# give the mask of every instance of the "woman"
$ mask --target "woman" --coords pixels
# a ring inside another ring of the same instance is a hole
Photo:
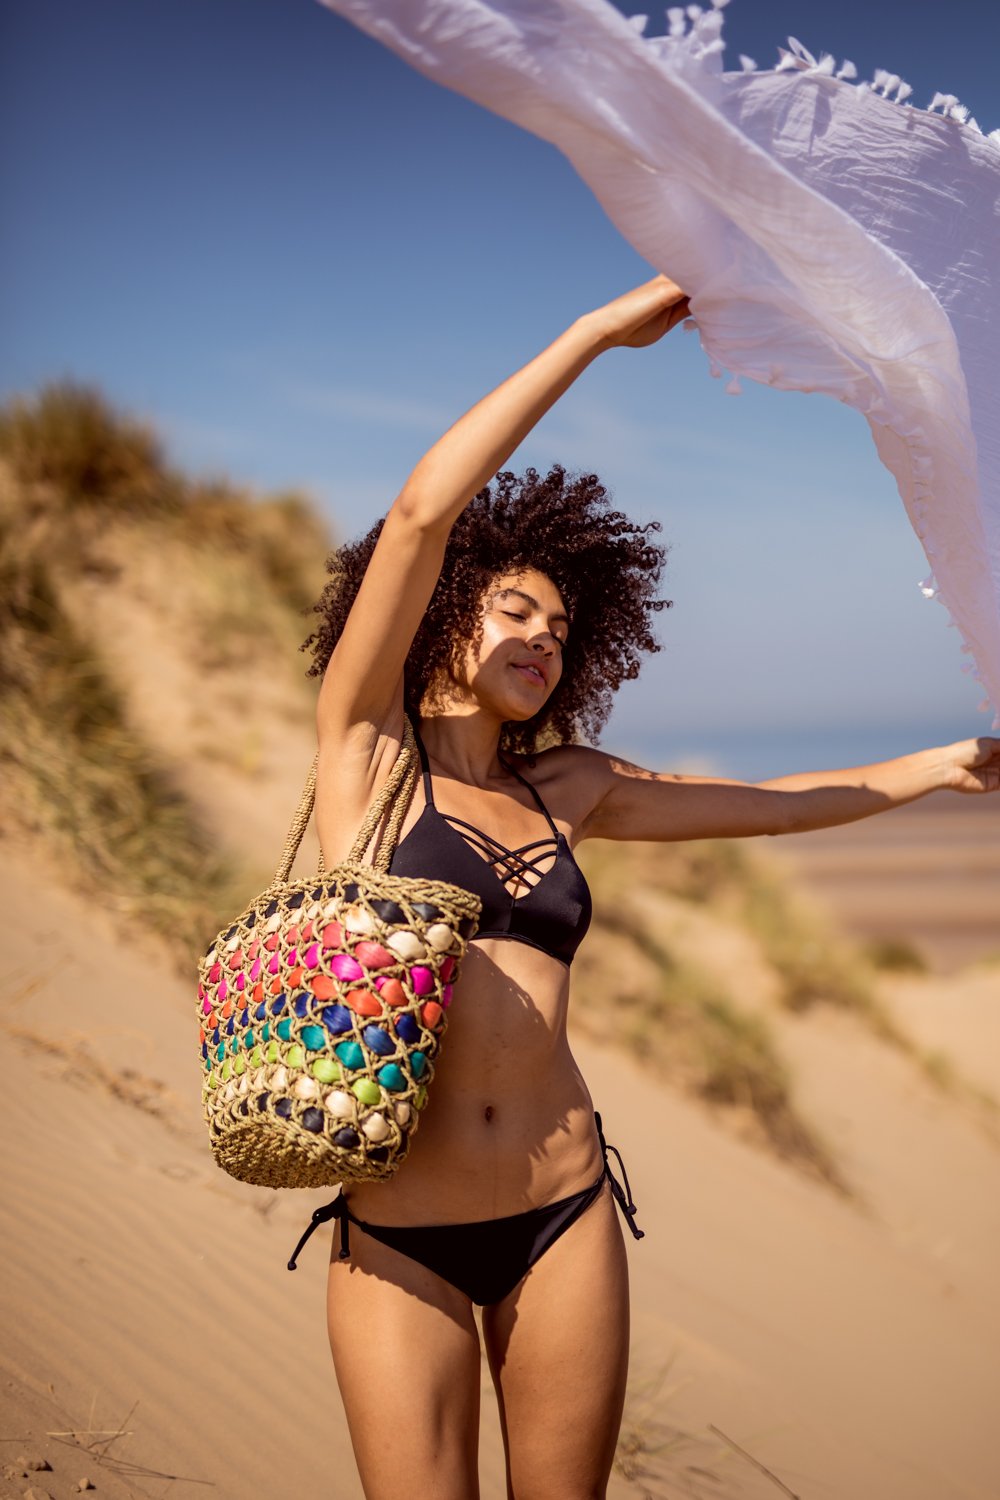
[[[603,349],[654,344],[689,313],[681,289],[661,275],[573,324],[553,344],[460,419],[418,464],[380,528],[333,558],[312,671],[325,673],[318,704],[317,824],[326,863],[340,861],[400,750],[405,706],[419,731],[424,777],[403,826],[392,871],[449,879],[484,895],[481,928],[466,957],[432,1098],[403,1169],[387,1183],[353,1185],[338,1214],[329,1273],[328,1324],[335,1365],[367,1500],[433,1492],[438,1500],[476,1497],[481,1352],[472,1301],[482,1303],[485,1344],[502,1416],[510,1494],[520,1500],[576,1500],[605,1494],[622,1413],[627,1369],[629,1318],[626,1257],[616,1197],[590,1096],[565,1034],[570,962],[589,918],[588,889],[570,851],[584,838],[665,840],[774,834],[846,823],[943,788],[992,791],[1000,779],[1000,740],[971,740],[859,769],[789,776],[755,786],[721,779],[652,774],[570,740],[600,728],[617,684],[636,675],[640,653],[656,649],[648,624],[663,555],[642,529],[609,509],[596,478],[499,474],[494,490],[480,491],[554,402]]]

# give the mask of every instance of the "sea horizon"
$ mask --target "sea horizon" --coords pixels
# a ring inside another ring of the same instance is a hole
[[[613,724],[604,733],[598,747],[654,770],[671,770],[681,774],[712,775],[754,782],[804,771],[839,769],[856,765],[866,765],[967,738],[993,734],[988,714],[971,714],[972,723],[922,721],[901,725],[808,726],[780,729],[734,726],[730,728],[701,730],[691,728],[661,729],[644,733],[632,725],[616,730]]]

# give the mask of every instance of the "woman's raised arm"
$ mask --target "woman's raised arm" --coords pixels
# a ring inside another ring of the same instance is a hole
[[[660,275],[609,304],[578,319],[547,348],[464,414],[419,462],[391,508],[365,576],[325,674],[316,711],[321,754],[360,734],[371,756],[381,735],[395,740],[402,731],[402,674],[406,657],[439,576],[449,531],[464,508],[597,354],[612,346],[652,344],[688,314],[687,302],[677,285]]]

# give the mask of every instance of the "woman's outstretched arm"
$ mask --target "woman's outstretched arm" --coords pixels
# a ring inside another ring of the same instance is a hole
[[[318,726],[321,744],[342,741],[357,728],[368,741],[369,755],[380,730],[396,737],[402,730],[402,674],[405,660],[439,576],[449,531],[461,512],[543,416],[599,353],[614,346],[652,344],[688,314],[687,302],[679,288],[665,276],[659,276],[576,321],[548,347],[464,414],[417,464],[392,507],[356,599],[326,671],[318,703]]]
[[[1000,792],[1000,738],[979,737],[869,765],[833,771],[806,772],[756,783],[652,773],[594,751],[575,751],[580,760],[578,773],[591,779],[594,802],[576,837],[660,841],[784,834],[834,826],[863,818],[914,800],[936,790],[948,789],[969,793]]]

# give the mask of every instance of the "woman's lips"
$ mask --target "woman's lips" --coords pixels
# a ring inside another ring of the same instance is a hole
[[[527,680],[536,685],[542,686],[546,686],[546,677],[543,669],[537,666],[530,664],[512,664],[514,670],[515,670]]]

